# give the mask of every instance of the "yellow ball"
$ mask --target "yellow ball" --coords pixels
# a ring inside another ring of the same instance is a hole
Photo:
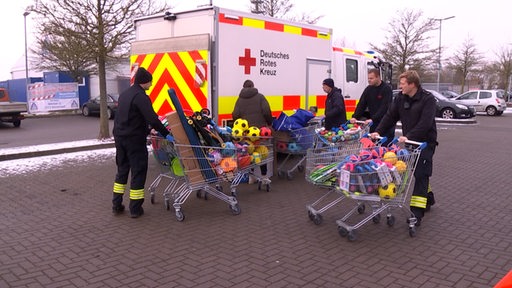
[[[395,198],[396,194],[396,185],[393,183],[389,183],[388,185],[384,186],[379,186],[378,191],[379,192],[379,196],[384,199],[391,199]]]
[[[398,160],[394,165],[396,167],[397,171],[401,173],[405,172],[407,168],[407,164],[403,161],[402,160]]]
[[[261,160],[261,155],[257,152],[253,152],[251,158],[253,159],[251,159],[252,161],[251,162],[255,164],[257,164],[261,163],[262,159]]]
[[[384,154],[383,159],[384,161],[393,165],[398,161],[396,154],[393,152],[389,151]]]
[[[255,148],[254,152],[256,152],[260,154],[262,159],[266,159],[268,157],[269,151],[267,147],[263,145],[260,145]]]

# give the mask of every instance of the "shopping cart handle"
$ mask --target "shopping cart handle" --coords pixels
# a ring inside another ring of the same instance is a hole
[[[408,144],[418,146],[418,149],[423,150],[427,145],[427,143],[425,142],[420,142],[411,140],[407,140],[406,139],[405,144]],[[398,137],[395,137],[392,142],[392,144],[394,144],[398,143]]]

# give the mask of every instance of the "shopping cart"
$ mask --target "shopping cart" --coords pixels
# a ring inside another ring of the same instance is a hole
[[[408,141],[397,146],[397,138],[387,147],[377,146],[373,148],[365,148],[355,149],[338,165],[339,171],[337,184],[339,191],[349,198],[355,201],[353,208],[340,219],[336,220],[339,234],[343,237],[347,237],[350,242],[357,239],[355,230],[371,220],[375,223],[379,223],[381,219],[381,212],[386,211],[386,224],[391,227],[395,224],[395,217],[392,213],[393,208],[400,208],[408,215],[409,235],[413,238],[416,234],[416,218],[411,212],[406,202],[409,198],[411,184],[419,155],[427,143]],[[365,214],[366,207],[371,207],[371,212]],[[377,159],[370,159],[378,155]],[[359,213],[359,217],[353,217]]]
[[[304,171],[307,150],[315,146],[316,139],[315,132],[319,125],[318,123],[312,123],[312,124],[302,128],[288,131],[276,131],[274,134],[276,146],[276,151],[280,153],[286,154],[285,159],[279,164],[277,169],[279,178],[286,178],[289,180],[293,179],[293,174],[296,169],[300,172]]]
[[[346,148],[350,149],[352,144],[358,146],[352,148],[358,148],[359,143],[362,138],[370,132],[371,123],[368,124],[363,121],[357,121],[352,124],[349,121],[339,127],[328,130],[322,127],[315,129],[316,141],[315,147],[330,146],[337,146]],[[367,138],[368,141],[372,141],[371,140]]]
[[[365,146],[365,140],[369,141],[374,145],[373,141],[368,138],[352,138],[349,140],[334,143],[330,142],[329,143],[321,142],[313,148],[308,149],[306,156],[306,168],[305,177],[306,181],[328,191],[311,204],[306,205],[309,217],[316,225],[320,225],[323,220],[322,213],[339,203],[346,197],[344,193],[340,193],[339,189],[337,189],[340,163],[355,150],[358,151]],[[376,143],[380,145],[381,142]]]
[[[234,178],[231,182],[230,187],[232,196],[237,197],[237,186],[250,176],[257,180],[258,190],[264,188],[268,193],[270,190],[270,183],[267,179],[272,176],[272,171],[271,166],[274,160],[274,148],[273,137],[256,137],[246,137],[236,143],[236,153],[235,157],[237,161],[237,172]],[[262,165],[267,165],[267,174],[264,176],[258,172]]]
[[[233,147],[218,147],[187,145],[170,142],[163,138],[153,137],[160,151],[165,151],[169,158],[176,156],[172,159],[179,159],[179,166],[182,172],[173,171],[174,176],[182,174],[167,186],[164,193],[165,197],[173,200],[173,206],[175,210],[176,219],[181,222],[185,219],[182,206],[193,191],[203,191],[205,194],[213,196],[229,204],[229,208],[233,215],[238,215],[241,211],[237,199],[222,192],[221,188],[223,183],[232,181],[237,173],[236,149]],[[167,177],[168,173],[160,173],[160,178]],[[159,181],[157,176],[155,183]],[[170,204],[170,200],[166,201]],[[160,156],[159,159],[164,157]]]
[[[164,203],[165,209],[170,210],[170,201],[172,197],[172,194],[178,186],[177,186],[183,179],[184,174],[173,143],[164,138],[156,136],[151,136],[147,139],[151,146],[151,152],[158,166],[160,171],[156,178],[152,182],[148,188],[151,204],[155,204],[155,195],[156,189],[160,184],[163,179],[165,179],[169,181],[163,192]]]

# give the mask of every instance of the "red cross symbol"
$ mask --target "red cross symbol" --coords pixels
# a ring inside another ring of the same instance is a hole
[[[244,73],[246,74],[250,74],[251,66],[256,66],[256,58],[252,57],[251,58],[251,53],[250,49],[246,48],[245,51],[245,53],[243,57],[239,57],[239,64],[240,66],[244,66]]]

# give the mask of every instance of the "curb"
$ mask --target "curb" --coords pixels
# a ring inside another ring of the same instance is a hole
[[[92,145],[74,147],[54,149],[52,150],[47,150],[24,152],[17,152],[9,154],[0,155],[0,161],[4,161],[21,159],[28,158],[53,155],[76,152],[111,148],[115,147],[115,142],[110,142],[108,143],[104,143]]]

